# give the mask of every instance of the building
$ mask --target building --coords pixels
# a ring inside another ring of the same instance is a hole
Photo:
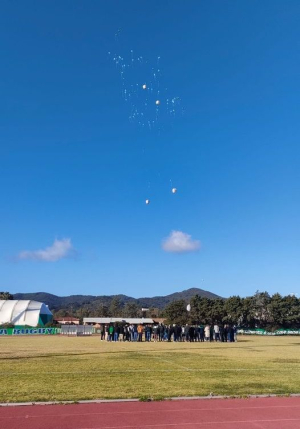
[[[0,300],[0,325],[28,326],[33,327],[44,326],[53,320],[53,316],[51,312],[48,307],[43,303],[35,301],[29,300]]]
[[[80,320],[77,318],[71,316],[67,316],[65,317],[61,317],[55,318],[55,322],[58,324],[63,325],[78,325],[80,324]]]
[[[165,318],[160,318],[154,317],[153,320],[154,324],[165,324],[167,319]]]
[[[132,325],[138,324],[142,324],[153,325],[154,323],[153,319],[149,318],[116,318],[94,317],[92,318],[83,318],[83,324],[86,325],[97,325],[95,324],[102,325],[102,324],[107,325],[113,323],[120,322],[118,323],[134,324]]]

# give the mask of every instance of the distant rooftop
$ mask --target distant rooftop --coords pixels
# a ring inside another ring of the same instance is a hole
[[[110,318],[98,317],[95,317],[91,318],[83,318],[83,323],[89,323],[106,324],[118,322],[121,322],[131,324],[152,324],[154,323],[153,319],[149,318]]]
[[[68,316],[66,317],[55,317],[55,320],[58,321],[67,321],[65,322],[72,321],[79,321],[79,318]]]

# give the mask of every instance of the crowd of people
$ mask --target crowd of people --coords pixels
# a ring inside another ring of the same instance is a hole
[[[183,326],[179,325],[166,325],[160,324],[152,326],[153,325],[146,325],[111,324],[107,325],[102,325],[100,329],[100,336],[102,341],[133,341],[140,342],[144,341],[151,342],[149,341],[159,342],[164,341],[185,342],[203,342],[208,341],[233,342],[237,341],[237,330],[235,326],[227,325],[220,325],[216,324],[203,326],[203,325],[188,325]]]

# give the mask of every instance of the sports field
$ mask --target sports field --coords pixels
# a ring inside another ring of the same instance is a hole
[[[113,343],[101,342],[98,337],[82,337],[40,336],[38,337],[14,337],[0,338],[0,368],[1,372],[0,395],[0,402],[47,401],[55,401],[111,398],[161,398],[177,396],[220,395],[242,396],[252,394],[283,394],[300,393],[300,337],[239,337],[238,343]]]

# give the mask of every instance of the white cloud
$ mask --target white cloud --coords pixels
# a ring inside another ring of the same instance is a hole
[[[177,253],[181,253],[192,252],[197,251],[200,247],[200,241],[192,239],[191,235],[185,233],[181,231],[172,231],[168,237],[164,239],[162,243],[162,247],[166,252]]]
[[[54,262],[67,257],[73,253],[74,249],[71,242],[71,239],[65,238],[61,240],[55,239],[53,245],[44,249],[32,251],[23,251],[18,254],[18,259],[23,260],[34,260],[48,262]]]

